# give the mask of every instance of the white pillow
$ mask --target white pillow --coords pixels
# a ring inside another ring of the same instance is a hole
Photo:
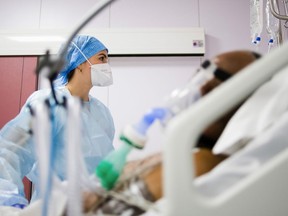
[[[244,146],[251,140],[259,134],[268,128],[281,118],[282,114],[287,110],[288,106],[288,67],[277,73],[271,80],[270,80],[257,89],[254,93],[238,110],[230,120],[227,125],[214,147],[213,152],[217,154],[223,153],[231,155]]]

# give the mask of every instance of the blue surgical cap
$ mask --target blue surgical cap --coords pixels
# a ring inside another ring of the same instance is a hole
[[[61,71],[59,73],[55,81],[55,84],[59,86],[60,85],[65,85],[68,81],[67,77],[70,72],[76,68],[81,64],[86,61],[86,57],[88,59],[90,58],[99,52],[103,50],[108,50],[103,43],[102,43],[97,39],[95,37],[84,35],[78,35],[73,39],[73,43],[70,44],[68,48],[67,52],[65,56],[65,64]],[[82,53],[78,50],[81,49]],[[85,56],[82,55],[84,54]]]

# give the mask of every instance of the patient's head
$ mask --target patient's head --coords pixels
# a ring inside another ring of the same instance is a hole
[[[215,64],[219,73],[216,73],[216,77],[209,81],[201,87],[202,95],[204,95],[208,93],[227,79],[240,71],[247,66],[252,63],[260,57],[260,55],[256,53],[249,51],[236,51],[226,52],[216,56],[210,60],[210,64]],[[203,146],[207,148],[212,148],[216,142],[226,125],[229,120],[239,107],[239,105],[232,110],[224,116],[217,121],[211,125],[205,130],[200,138],[198,146]],[[222,99],[225,100],[225,98]],[[221,103],[221,101],[218,102]]]
[[[232,52],[227,52],[220,54],[216,56],[210,60],[211,63],[216,65],[218,70],[221,72],[225,73],[228,75],[232,76],[240,71],[248,65],[252,63],[259,58],[260,58],[260,55],[254,52],[248,51],[230,51]],[[203,86],[202,86],[201,90],[203,95],[207,94],[209,92],[216,87],[226,80],[226,77],[221,75],[218,76],[211,80]]]

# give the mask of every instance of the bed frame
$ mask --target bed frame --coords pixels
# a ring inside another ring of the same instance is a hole
[[[195,144],[202,131],[211,123],[224,114],[247,97],[262,84],[270,79],[274,74],[288,66],[288,43],[285,43],[246,68],[216,89],[193,106],[176,117],[169,124],[165,132],[164,159],[164,204],[162,211],[163,215],[172,216],[178,215],[213,216],[217,215],[226,216],[249,216],[262,215],[260,216],[284,215],[288,214],[288,150],[283,152],[271,160],[255,173],[245,178],[238,184],[234,186],[226,192],[212,199],[208,199],[201,196],[193,184],[193,167],[191,164],[191,149]]]

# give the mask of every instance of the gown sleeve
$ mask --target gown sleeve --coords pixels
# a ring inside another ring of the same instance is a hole
[[[29,203],[25,197],[23,183],[22,181],[23,177],[30,171],[35,161],[35,153],[33,149],[32,137],[30,132],[31,120],[31,115],[30,110],[28,104],[30,104],[31,100],[36,95],[31,95],[17,116],[6,124],[0,131],[0,200],[0,205],[9,206],[25,206]]]

